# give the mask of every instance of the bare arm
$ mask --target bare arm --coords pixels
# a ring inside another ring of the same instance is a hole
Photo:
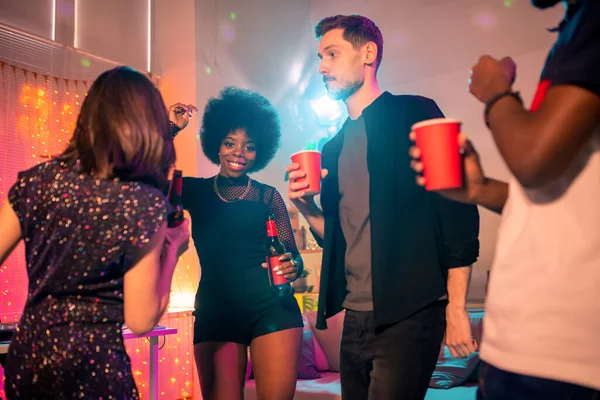
[[[600,123],[600,97],[589,90],[573,85],[558,85],[550,88],[544,100],[536,112],[526,111],[515,98],[509,96],[501,99],[490,110],[490,126],[496,144],[509,169],[522,185],[530,188],[542,186],[562,174],[577,155],[583,145],[591,136]]]
[[[452,355],[456,357],[466,357],[475,351],[476,346],[472,339],[470,320],[466,307],[466,301],[471,271],[471,266],[477,259],[479,251],[479,214],[477,208],[473,205],[460,203],[448,200],[437,194],[434,198],[441,230],[441,236],[444,266],[448,272],[447,283],[448,305],[446,309],[446,337],[445,341]]]
[[[304,268],[303,260],[299,250],[298,249],[287,208],[281,194],[276,190],[274,190],[269,206],[271,214],[274,215],[279,238],[284,245],[287,252],[291,254],[291,258],[295,261],[296,265],[288,265],[287,261],[280,267],[287,279],[294,280],[300,276]]]
[[[135,333],[139,335],[152,330],[166,310],[169,300],[172,277],[179,257],[185,249],[181,247],[189,237],[189,221],[185,220],[183,224],[177,228],[169,229],[165,222],[142,251],[136,264],[124,276],[124,303],[125,321],[128,327]]]
[[[320,208],[314,202],[314,206],[306,209],[304,211],[299,208],[299,210],[303,215],[307,221],[309,225],[311,230],[323,241],[325,234],[325,222],[323,214]]]
[[[468,289],[471,276],[472,267],[469,266],[453,268],[448,270],[448,275],[447,286],[449,307],[456,308],[465,309]]]
[[[477,350],[478,345],[473,339],[469,314],[466,308],[466,302],[472,267],[470,266],[452,268],[448,270],[447,292],[449,301],[446,310],[446,318],[447,324],[445,342],[453,356],[462,358],[467,357]]]
[[[473,202],[489,210],[498,214],[501,214],[508,197],[508,183],[489,178],[486,178],[484,183],[478,188]]]
[[[22,234],[19,220],[9,201],[6,201],[0,208],[0,265],[2,265],[22,238]]]
[[[467,139],[466,135],[462,133],[458,136],[458,141],[463,153],[463,166],[465,179],[462,187],[450,189],[442,189],[436,192],[448,199],[463,203],[480,205],[495,213],[501,214],[508,197],[508,184],[485,176],[478,153],[471,141]],[[425,186],[426,180],[422,174],[424,167],[420,160],[421,152],[417,146],[412,146],[409,151],[411,158],[411,168],[418,173],[416,180],[417,184],[421,186]],[[411,140],[415,141],[416,134],[411,131],[410,136]]]

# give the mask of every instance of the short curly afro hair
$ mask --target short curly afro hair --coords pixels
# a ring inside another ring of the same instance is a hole
[[[280,146],[281,134],[279,115],[271,103],[263,96],[255,92],[235,87],[227,87],[220,92],[219,97],[214,97],[210,99],[205,107],[200,135],[202,148],[205,155],[215,166],[220,164],[218,153],[223,141],[228,134],[239,129],[244,129],[249,138],[255,142],[256,148],[256,159],[248,173],[256,172],[265,168],[275,155]]]

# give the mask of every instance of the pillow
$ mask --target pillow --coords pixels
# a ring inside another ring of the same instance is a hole
[[[311,311],[306,313],[305,312],[306,317],[310,324],[314,335],[324,353],[330,371],[335,372],[339,372],[339,358],[341,338],[342,331],[345,313],[345,311],[340,312],[327,320],[328,329],[324,330],[320,330],[316,329],[316,311]]]
[[[447,389],[464,384],[468,379],[479,364],[479,352],[476,352],[463,359],[459,358],[454,358],[451,354],[449,348],[443,344],[437,364],[430,381],[429,387],[440,389]]]
[[[433,388],[443,389],[447,389],[464,384],[474,372],[477,368],[480,362],[478,351],[463,359],[453,357],[444,342],[442,344],[436,366],[431,378],[429,386]],[[484,314],[483,310],[475,312],[469,312],[471,324],[472,335],[480,346],[482,335],[482,322]]]
[[[303,316],[304,327],[302,334],[302,344],[301,351],[297,367],[297,379],[317,379],[322,377],[317,368],[315,353],[315,342],[310,325],[304,315]],[[248,356],[248,362],[246,374],[246,380],[252,379],[254,378],[251,359],[249,351]]]
[[[323,351],[314,334],[313,332],[312,337],[312,338],[315,356],[316,368],[319,371],[329,371],[329,365],[326,357]]]
[[[253,374],[250,349],[248,346],[247,351],[247,365],[245,378],[246,380],[247,381],[253,378]]]
[[[313,334],[309,327],[309,329],[303,331],[303,339],[301,352],[297,368],[297,379],[317,379],[321,377],[321,375],[317,369],[313,339]]]

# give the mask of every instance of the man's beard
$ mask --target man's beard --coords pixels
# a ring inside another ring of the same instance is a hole
[[[561,0],[531,0],[532,5],[537,8],[542,9],[544,9],[552,7],[561,2]]]
[[[340,89],[336,91],[333,91],[327,87],[329,95],[332,99],[337,100],[345,101],[363,86],[364,81],[357,80],[349,83],[345,85]]]

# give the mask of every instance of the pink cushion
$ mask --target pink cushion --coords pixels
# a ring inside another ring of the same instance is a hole
[[[478,351],[463,359],[453,357],[445,343],[442,343],[436,367],[432,375],[429,386],[433,388],[447,389],[464,384],[473,373],[477,367],[480,360]],[[482,337],[482,326],[484,311],[476,311],[474,312],[469,312],[471,323],[472,335],[479,345]]]
[[[245,377],[246,381],[252,379],[253,374],[251,358],[250,349],[248,346],[247,353],[247,364],[246,373]]]
[[[312,330],[308,321],[303,314],[303,321],[304,325],[303,330],[303,337],[301,353],[299,358],[297,376],[300,379],[316,379],[322,377],[318,370],[316,362],[315,349],[314,342],[315,342]]]
[[[326,357],[323,351],[323,350],[317,340],[315,334],[314,336],[314,332],[312,336],[315,355],[315,357],[316,367],[318,371],[329,371],[329,365]]]
[[[340,312],[327,320],[328,329],[324,330],[320,330],[316,329],[316,311],[305,312],[306,317],[310,324],[316,339],[322,349],[330,371],[339,372],[339,357],[341,337],[345,313],[345,311]]]

